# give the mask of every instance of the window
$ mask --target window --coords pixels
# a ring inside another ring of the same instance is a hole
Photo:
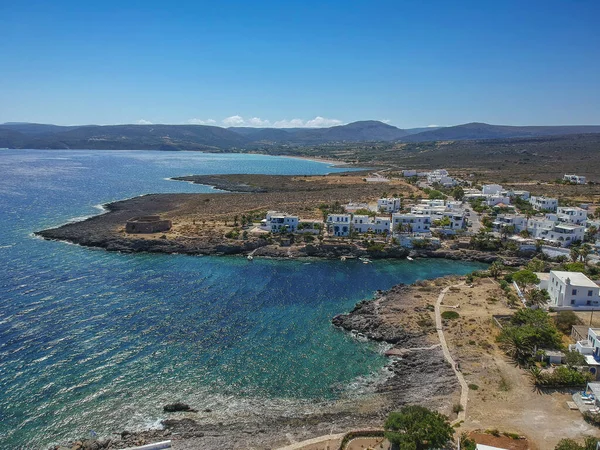
[[[573,298],[571,301],[571,305],[574,305],[575,304],[575,300]]]
[[[577,289],[573,289],[572,291],[572,295],[577,295]]]
[[[588,295],[590,298],[593,294],[593,291],[592,290],[588,290]]]
[[[591,305],[592,304],[591,300],[588,300],[586,303],[586,305]]]

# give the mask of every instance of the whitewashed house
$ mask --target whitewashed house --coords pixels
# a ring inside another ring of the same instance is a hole
[[[549,277],[541,282],[538,288],[547,290],[550,297],[549,306],[559,308],[565,307],[568,309],[589,309],[600,306],[600,287],[581,272],[550,271]]]
[[[527,225],[527,229],[533,239],[540,239],[554,245],[558,245],[562,247],[566,247],[577,241],[583,241],[585,230],[584,226],[558,222],[546,219],[530,219]]]
[[[529,201],[532,205],[534,209],[542,211],[546,210],[549,211],[556,211],[558,204],[558,199],[554,198],[550,198],[542,196],[531,196]]]
[[[525,190],[509,190],[507,191],[502,191],[501,194],[510,197],[516,197],[520,198],[524,200],[529,200],[530,196],[530,192]]]
[[[431,222],[431,217],[426,215],[421,215],[410,213],[394,213],[392,216],[392,228],[394,232],[428,233],[430,232]]]
[[[490,184],[486,185],[482,185],[482,193],[485,195],[498,195],[503,191],[503,187],[501,185],[495,184]]]
[[[381,212],[389,213],[393,213],[398,212],[401,208],[401,198],[391,197],[393,198],[382,198],[377,201],[377,210]]]
[[[584,356],[589,371],[593,376],[593,378],[597,380],[600,373],[600,329],[589,327],[587,335],[587,339],[579,340],[574,344],[569,345],[569,351],[576,351],[580,353]]]
[[[514,227],[514,232],[519,233],[527,229],[527,224],[528,220],[525,216],[513,214],[499,214],[492,223],[492,227],[495,231],[499,231],[503,228]]]
[[[329,232],[335,236],[348,236],[350,232],[351,220],[351,214],[328,214],[326,223]]]
[[[492,207],[495,206],[503,204],[504,205],[510,205],[510,197],[498,194],[494,194],[490,195],[486,195],[486,199],[485,201],[487,205]]]
[[[376,234],[389,234],[391,231],[391,221],[389,217],[370,217],[366,215],[353,215],[352,220],[352,229],[359,233],[363,233],[372,232]]]
[[[586,184],[586,177],[584,176],[580,176],[573,174],[565,174],[563,178],[566,181],[577,184]]]
[[[566,222],[579,225],[584,225],[587,221],[587,217],[588,213],[585,209],[578,207],[558,207],[556,215],[558,220],[562,222]]]
[[[275,211],[268,211],[265,220],[261,223],[261,227],[267,231],[276,233],[281,232],[295,232],[298,227],[299,220],[298,216],[290,215],[286,213]]]

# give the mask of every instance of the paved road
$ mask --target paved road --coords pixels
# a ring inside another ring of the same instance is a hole
[[[450,353],[444,336],[440,308],[445,295],[452,286],[445,287],[438,297],[435,307],[436,328],[444,356],[451,366],[455,373],[461,386],[461,392],[460,403],[462,406],[462,411],[458,413],[458,416],[455,422],[465,420],[468,397],[468,386],[461,372],[457,369],[456,364]],[[454,286],[459,286],[465,284],[462,282]]]

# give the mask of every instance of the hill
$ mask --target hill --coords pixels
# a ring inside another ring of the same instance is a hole
[[[450,127],[446,127],[418,133],[407,136],[401,140],[408,142],[419,142],[436,141],[459,140],[504,139],[509,138],[554,136],[572,134],[595,133],[600,133],[600,126],[516,126],[494,125],[476,122]]]
[[[178,150],[230,150],[248,145],[248,140],[236,133],[220,127],[196,125],[122,125],[67,127],[59,127],[56,131],[43,134],[29,134],[19,133],[20,140],[16,137],[15,132],[5,125],[0,127],[0,147],[32,148],[65,149],[119,149]]]

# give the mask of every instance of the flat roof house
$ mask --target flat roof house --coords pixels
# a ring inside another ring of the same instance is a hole
[[[600,307],[600,288],[597,284],[582,273],[578,272],[556,271],[551,271],[545,287],[550,295],[549,305],[552,307],[562,307],[566,309],[590,309]],[[544,287],[544,279],[540,286]]]
[[[326,221],[327,225],[328,231],[335,236],[348,236],[350,232],[351,216],[350,214],[329,214]]]
[[[542,211],[545,210],[552,211],[556,211],[558,204],[558,199],[554,198],[550,198],[542,196],[531,196],[529,201],[532,205],[534,209]]]
[[[407,214],[403,213],[392,214],[392,228],[394,232],[428,233],[430,232],[431,221],[431,217],[427,215],[422,215],[410,213]]]

